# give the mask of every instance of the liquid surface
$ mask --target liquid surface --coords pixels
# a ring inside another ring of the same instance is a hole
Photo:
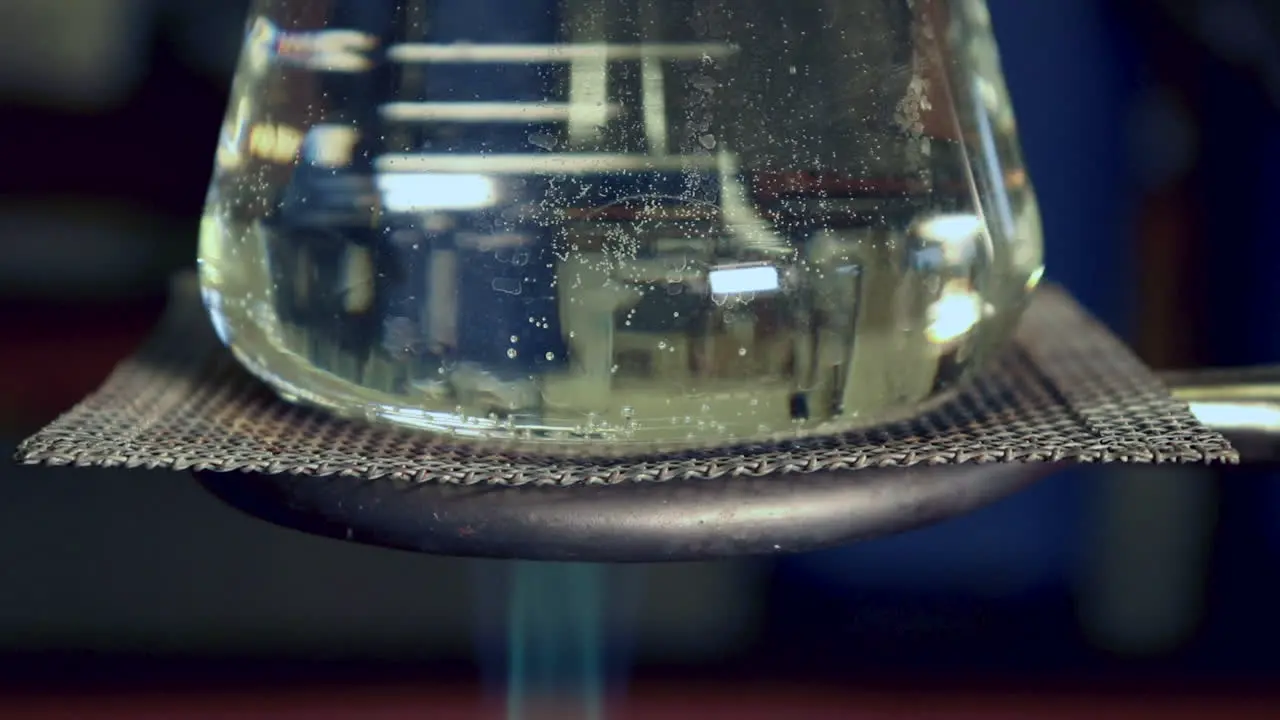
[[[1004,345],[1028,294],[1042,273],[1039,222],[984,5],[976,0],[561,0],[260,0],[252,13],[201,234],[201,279],[214,325],[244,364],[291,400],[456,436],[610,448],[673,448],[839,431],[896,418],[942,395]]]

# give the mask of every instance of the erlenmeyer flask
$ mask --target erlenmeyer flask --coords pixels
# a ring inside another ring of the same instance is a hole
[[[591,450],[672,448],[834,432],[902,417],[943,396],[1002,346],[1042,268],[1039,224],[984,0],[257,0],[251,13],[201,233],[201,273],[206,301],[222,337],[247,367],[289,399],[465,438],[514,440]]]

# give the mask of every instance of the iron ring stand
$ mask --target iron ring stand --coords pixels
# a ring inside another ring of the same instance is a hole
[[[229,505],[256,517],[305,532],[373,545],[427,553],[532,560],[603,562],[693,561],[744,555],[767,555],[815,550],[903,531],[963,514],[1010,495],[1059,469],[1055,464],[1004,464],[867,469],[845,474],[823,473],[767,479],[736,478],[580,487],[468,487],[437,485],[406,486],[392,482],[344,478],[201,473],[196,476],[204,487]],[[1280,460],[1280,367],[1172,373],[1165,376],[1175,397],[1188,403],[1198,419],[1226,434],[1248,463]]]

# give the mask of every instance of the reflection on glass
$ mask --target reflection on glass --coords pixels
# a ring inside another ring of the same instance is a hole
[[[207,205],[201,245],[202,286],[218,329],[243,363],[286,396],[346,414],[390,421],[463,437],[629,448],[699,445],[841,430],[898,417],[943,394],[1002,345],[1041,270],[1040,230],[984,2],[967,0],[258,0],[252,12]]]

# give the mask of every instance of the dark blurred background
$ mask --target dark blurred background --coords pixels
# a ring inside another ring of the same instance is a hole
[[[867,544],[774,562],[733,562],[648,569],[636,636],[635,698],[716,717],[715,703],[751,688],[760,717],[888,717],[906,690],[932,698],[913,717],[1073,717],[1123,707],[1125,716],[1205,717],[1250,709],[1280,718],[1280,704],[1259,693],[1280,678],[1280,485],[1258,470],[1120,469],[1070,471],[996,507],[936,527]],[[0,715],[162,717],[323,716],[318,698],[333,717],[435,717],[469,697],[484,659],[473,652],[474,578],[494,566],[381,551],[298,535],[239,516],[176,474],[0,467]],[[1280,194],[1280,4],[1270,0],[989,0],[1045,218],[1050,272],[1160,369],[1280,361],[1280,229],[1271,204]],[[2,0],[0,10],[0,448],[3,452],[93,388],[146,331],[161,306],[168,273],[191,264],[200,210],[243,22],[244,0]],[[227,708],[194,699],[215,690]],[[804,704],[830,694],[827,710]]]

